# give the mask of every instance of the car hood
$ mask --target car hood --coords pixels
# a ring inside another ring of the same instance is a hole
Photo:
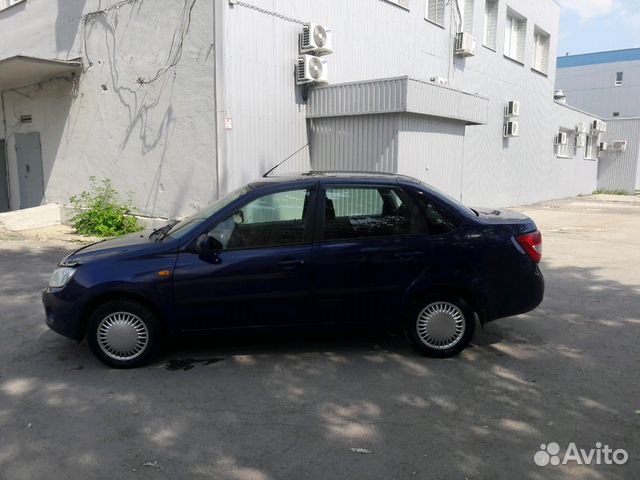
[[[154,231],[151,229],[142,231],[112,239],[102,241],[85,246],[68,255],[60,263],[61,266],[69,266],[82,264],[104,258],[136,252],[142,250],[155,242],[149,239],[149,235]]]

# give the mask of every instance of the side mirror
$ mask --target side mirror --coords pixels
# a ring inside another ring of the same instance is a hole
[[[217,252],[223,250],[223,245],[216,239],[207,235],[208,234],[201,234],[195,241],[193,247],[193,251],[202,257],[208,259],[217,258]]]

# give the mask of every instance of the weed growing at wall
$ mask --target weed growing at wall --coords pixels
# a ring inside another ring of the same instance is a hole
[[[132,205],[132,194],[129,194],[126,202],[121,202],[117,191],[113,186],[110,178],[99,181],[94,177],[90,177],[91,187],[90,191],[84,191],[78,195],[70,198],[70,202],[75,210],[75,214],[72,220],[73,226],[78,234],[101,236],[105,237],[121,235],[141,230],[142,228],[133,214],[134,209]]]

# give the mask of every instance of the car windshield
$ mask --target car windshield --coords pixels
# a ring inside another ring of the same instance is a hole
[[[204,221],[223,208],[242,196],[250,190],[250,186],[244,186],[231,192],[204,208],[198,211],[192,215],[183,219],[178,222],[168,231],[166,233],[163,238],[181,238]]]

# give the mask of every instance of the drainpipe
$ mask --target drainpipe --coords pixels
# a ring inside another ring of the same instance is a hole
[[[5,94],[7,90],[2,90],[0,93],[0,101],[2,113],[3,127],[4,148],[5,160],[6,180],[7,196],[9,204],[9,209],[11,210],[12,199],[11,198],[11,191],[9,183],[10,174],[9,169],[8,144],[8,130],[6,118],[5,99]]]
[[[227,158],[227,151],[226,132],[224,128],[224,118],[226,114],[225,91],[225,71],[224,44],[226,21],[226,13],[227,5],[225,1],[221,0],[213,0],[213,26],[214,48],[214,79],[213,83],[214,91],[214,127],[215,155],[216,187],[215,198],[220,198],[224,184],[220,176],[227,173],[223,172],[223,167]]]

